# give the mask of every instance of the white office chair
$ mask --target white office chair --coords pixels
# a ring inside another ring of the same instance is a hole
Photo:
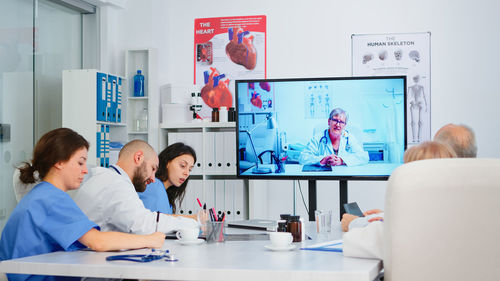
[[[14,192],[17,202],[18,202],[35,186],[41,181],[38,177],[38,172],[35,172],[35,176],[36,182],[31,184],[25,184],[21,182],[19,178],[20,174],[20,172],[18,168],[14,169],[13,178],[13,186]],[[88,174],[84,176],[84,179],[82,183],[84,182],[92,176],[94,168],[98,168],[95,165],[91,164],[87,164],[88,172]],[[69,193],[72,198],[75,194],[76,192],[75,190],[71,190],[67,192]]]
[[[434,159],[413,162],[402,166],[395,170],[388,181],[385,212],[385,255],[384,264],[386,281],[437,280],[441,281],[480,280],[500,280],[500,159]]]

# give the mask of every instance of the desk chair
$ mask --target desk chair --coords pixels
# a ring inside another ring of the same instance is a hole
[[[384,264],[386,281],[437,280],[441,281],[480,280],[500,280],[500,159],[456,159],[437,159],[412,162],[404,165],[395,170],[388,181],[385,212],[385,255]]]
[[[38,173],[35,174],[36,183],[26,184],[22,183],[19,178],[20,174],[20,172],[18,168],[14,169],[13,178],[13,188],[14,192],[17,202],[18,202],[35,186],[41,182],[41,181],[38,177]],[[82,183],[91,177],[93,173],[93,169],[97,167],[96,166],[92,164],[87,164],[88,172],[88,174],[84,176],[84,180]],[[73,197],[73,196],[76,192],[75,190],[71,190],[67,192],[69,193],[68,194]]]

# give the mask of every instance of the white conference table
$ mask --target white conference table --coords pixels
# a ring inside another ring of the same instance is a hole
[[[127,261],[105,261],[107,256],[119,254],[146,254],[152,251],[148,249],[144,249],[122,252],[111,252],[100,253],[91,251],[57,252],[0,262],[0,272],[47,275],[131,279],[178,280],[331,280],[359,280],[370,281],[374,280],[382,268],[382,261],[370,259],[347,258],[338,252],[332,252],[301,250],[299,246],[316,242],[310,240],[303,243],[293,243],[297,246],[295,250],[280,252],[271,251],[263,247],[270,244],[269,240],[235,241],[228,241],[220,243],[193,245],[187,246],[179,244],[176,240],[166,240],[162,249],[167,249],[178,258],[178,262],[169,262],[162,260],[158,260],[146,263],[139,263]]]

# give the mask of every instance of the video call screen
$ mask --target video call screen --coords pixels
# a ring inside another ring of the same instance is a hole
[[[406,146],[406,121],[405,117],[406,105],[406,76],[385,76],[383,77],[351,77],[341,78],[236,80],[237,122],[238,176],[248,178],[271,178],[275,177],[296,178],[387,178],[395,168],[403,163],[403,156]]]

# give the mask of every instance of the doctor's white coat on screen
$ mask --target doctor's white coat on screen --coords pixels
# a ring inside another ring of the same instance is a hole
[[[333,148],[331,140],[327,129],[326,129],[313,136],[313,137],[308,143],[306,147],[302,152],[299,161],[300,164],[305,165],[321,165],[320,161],[325,157],[332,154],[335,154],[341,158],[347,166],[353,166],[367,164],[369,161],[369,157],[368,152],[363,150],[362,146],[353,135],[351,135],[347,130],[343,130],[338,151],[336,154]]]

